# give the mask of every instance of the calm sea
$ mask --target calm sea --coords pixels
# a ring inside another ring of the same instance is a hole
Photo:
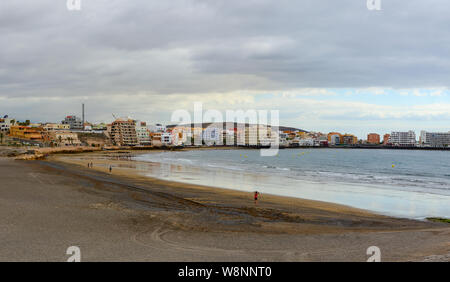
[[[259,191],[265,193],[338,203],[389,215],[419,219],[431,216],[450,217],[450,151],[377,150],[351,149],[333,149],[282,149],[276,157],[261,157],[258,150],[202,150],[155,153],[137,156],[136,160],[148,162],[149,166],[141,167],[147,175],[167,180],[247,191]]]

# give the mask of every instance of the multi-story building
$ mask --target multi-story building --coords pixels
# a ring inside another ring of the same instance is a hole
[[[135,128],[137,140],[140,146],[141,145],[145,146],[147,145],[151,145],[151,141],[150,134],[149,130],[148,130],[146,122],[136,121],[135,122],[136,125]]]
[[[420,138],[419,136],[419,141],[420,145],[424,146],[437,147],[449,147],[450,145],[450,132],[433,132],[421,131]]]
[[[255,125],[249,125],[245,127],[245,130],[241,131],[240,134],[244,134],[244,136],[238,136],[238,141],[245,140],[245,145],[254,146],[267,146],[276,142],[276,138],[279,138],[278,134],[275,132],[272,133],[272,128],[269,126],[261,124]],[[237,143],[240,145],[242,144]]]
[[[78,139],[78,135],[75,133],[69,131],[53,130],[52,131],[48,131],[46,135],[46,141],[50,142],[58,146],[77,146],[81,145],[81,141]]]
[[[126,119],[120,118],[116,120],[108,127],[108,135],[114,145],[123,146],[134,146],[138,145],[138,141],[136,133],[136,126],[135,121],[131,119]]]
[[[69,125],[71,130],[84,130],[84,125],[82,120],[74,115],[70,115],[72,116],[66,116],[66,118],[60,123],[64,124]]]
[[[10,137],[19,139],[26,140],[41,142],[44,140],[43,135],[43,128],[36,127],[22,126],[11,126],[10,129]]]
[[[390,134],[384,134],[383,139],[383,145],[385,145],[389,143]]]
[[[375,133],[370,133],[369,135],[368,133],[367,139],[367,143],[374,144],[380,144],[380,135]]]
[[[205,145],[222,145],[223,143],[223,134],[222,131],[224,130],[218,127],[208,127],[204,129],[202,136],[203,140]]]
[[[7,114],[2,118],[0,118],[0,132],[8,133],[10,131],[10,127],[15,125],[16,123],[17,122],[13,119],[10,119]]]
[[[310,138],[302,138],[304,139],[299,139],[298,141],[298,145],[301,146],[306,147],[310,147],[315,145],[315,143],[314,139]]]
[[[167,146],[172,145],[172,137],[171,133],[167,132],[163,132],[165,133],[161,133],[161,144]]]
[[[167,130],[166,126],[165,126],[161,124],[156,124],[152,125],[148,125],[148,130],[149,128],[150,132],[165,132]]]
[[[331,132],[327,134],[328,143],[331,145],[338,145],[343,143],[343,138],[342,134],[341,134],[337,132]]]
[[[396,146],[415,146],[416,144],[416,136],[414,131],[409,131],[407,132],[391,132],[388,143],[389,144]]]
[[[342,137],[343,144],[350,145],[357,144],[358,141],[357,137],[351,134],[344,134]]]
[[[47,131],[62,130],[68,130],[70,129],[70,125],[68,124],[63,124],[51,123],[47,123],[43,125],[43,129]]]

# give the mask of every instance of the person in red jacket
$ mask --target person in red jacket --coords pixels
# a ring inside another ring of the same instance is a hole
[[[255,205],[257,205],[258,198],[260,194],[258,191],[255,191],[254,193],[254,197]]]

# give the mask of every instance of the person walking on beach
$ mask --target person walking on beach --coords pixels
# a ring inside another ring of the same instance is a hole
[[[112,170],[112,166],[109,167],[109,171],[111,174]]]
[[[257,205],[258,197],[260,193],[257,191],[255,191],[254,194],[254,199],[255,205]]]

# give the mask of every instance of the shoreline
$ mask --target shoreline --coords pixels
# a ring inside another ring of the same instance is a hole
[[[115,176],[123,177],[132,180],[137,180],[150,183],[156,183],[178,188],[182,188],[186,187],[200,190],[207,190],[213,193],[238,195],[243,198],[247,198],[248,200],[252,200],[252,192],[248,192],[231,188],[192,183],[173,180],[164,179],[147,175],[137,169],[138,164],[149,165],[149,162],[133,160],[121,159],[116,160],[112,159],[105,160],[99,158],[93,153],[86,153],[81,156],[87,157],[82,161],[71,155],[60,155],[49,158],[50,161],[69,164],[84,169],[88,162],[92,162],[94,166],[93,170]],[[360,208],[349,205],[334,202],[311,199],[293,196],[289,196],[269,193],[264,193],[263,199],[268,199],[274,200],[281,205],[298,201],[309,207],[323,207],[331,211],[343,211],[351,213],[375,216],[418,221],[423,222],[427,222],[426,217],[422,218],[409,218],[390,215],[386,213],[378,212],[372,210]],[[137,154],[142,154],[164,152],[164,150],[154,150],[150,151],[142,151]],[[119,157],[112,152],[104,152],[100,154],[104,156]],[[109,173],[108,168],[111,164],[114,168],[112,173]],[[356,184],[348,183],[351,186]]]
[[[188,185],[221,191],[232,191],[244,193],[251,199],[253,190],[243,178],[240,188],[236,187],[236,183],[225,183],[220,180],[233,178],[234,171],[210,169],[214,176],[215,183],[202,178],[209,173],[203,174],[209,168],[180,164],[153,162],[131,159],[140,155],[165,152],[164,150],[152,150],[135,152],[131,151],[118,154],[111,152],[100,152],[74,156],[70,155],[61,155],[52,159],[83,166],[90,162],[94,162],[94,169],[108,173],[107,169],[111,164],[114,168],[113,174],[149,181],[162,181],[168,183],[175,183],[179,185]],[[302,185],[303,189],[301,194],[290,191],[275,191],[270,185],[266,187],[262,186],[258,190],[264,194],[262,195],[317,202],[334,205],[343,206],[373,214],[390,217],[425,221],[429,218],[437,218],[446,219],[440,213],[420,213],[416,215],[394,211],[392,206],[383,206],[368,208],[364,205],[358,203],[350,196],[346,201],[342,199],[356,192],[369,193],[366,202],[372,199],[381,203],[385,201],[390,202],[389,196],[385,196],[386,199],[380,198],[379,193],[384,193],[385,187],[379,184],[367,183],[336,182],[330,192],[322,191],[321,183],[305,179],[294,185]],[[392,197],[398,197],[402,194],[405,199],[421,193],[416,191],[412,192],[392,190]],[[245,172],[247,178],[257,177],[250,172]],[[439,194],[429,194],[429,197],[440,197]],[[273,180],[265,179],[260,181],[267,181],[273,184]],[[335,193],[336,188],[340,191],[342,195]],[[397,203],[405,205],[407,201]],[[336,196],[340,200],[333,200]]]
[[[390,190],[379,183],[367,183],[339,182],[324,184],[328,186],[322,188],[323,183],[307,179],[293,179],[285,183],[290,189],[276,190],[276,175],[271,176],[254,172],[244,172],[224,169],[173,163],[167,163],[155,161],[136,160],[135,157],[141,155],[166,152],[163,150],[154,150],[150,151],[123,151],[121,155],[113,152],[100,152],[74,156],[70,155],[60,157],[84,167],[90,161],[98,162],[93,168],[98,169],[98,165],[103,166],[103,171],[107,172],[106,167],[111,164],[115,167],[119,167],[119,172],[127,171],[127,173],[144,178],[178,183],[182,185],[186,184],[204,186],[213,189],[223,189],[244,192],[248,194],[254,191],[254,187],[265,195],[269,195],[341,205],[389,217],[405,218],[424,221],[429,217],[438,217],[445,218],[446,213],[442,209],[437,212],[431,212],[430,207],[425,205],[428,202],[417,200],[422,196],[422,191]],[[428,201],[437,201],[445,206],[446,196],[431,193],[426,195]],[[362,201],[352,195],[356,193],[366,193],[366,197]],[[408,208],[409,204],[418,207],[416,212],[399,209]],[[297,189],[292,190],[293,185],[301,185],[301,192],[295,192]],[[253,177],[258,177],[260,184],[254,183]],[[392,199],[401,197],[398,202],[392,204]],[[209,180],[209,176],[213,177],[214,181]]]

